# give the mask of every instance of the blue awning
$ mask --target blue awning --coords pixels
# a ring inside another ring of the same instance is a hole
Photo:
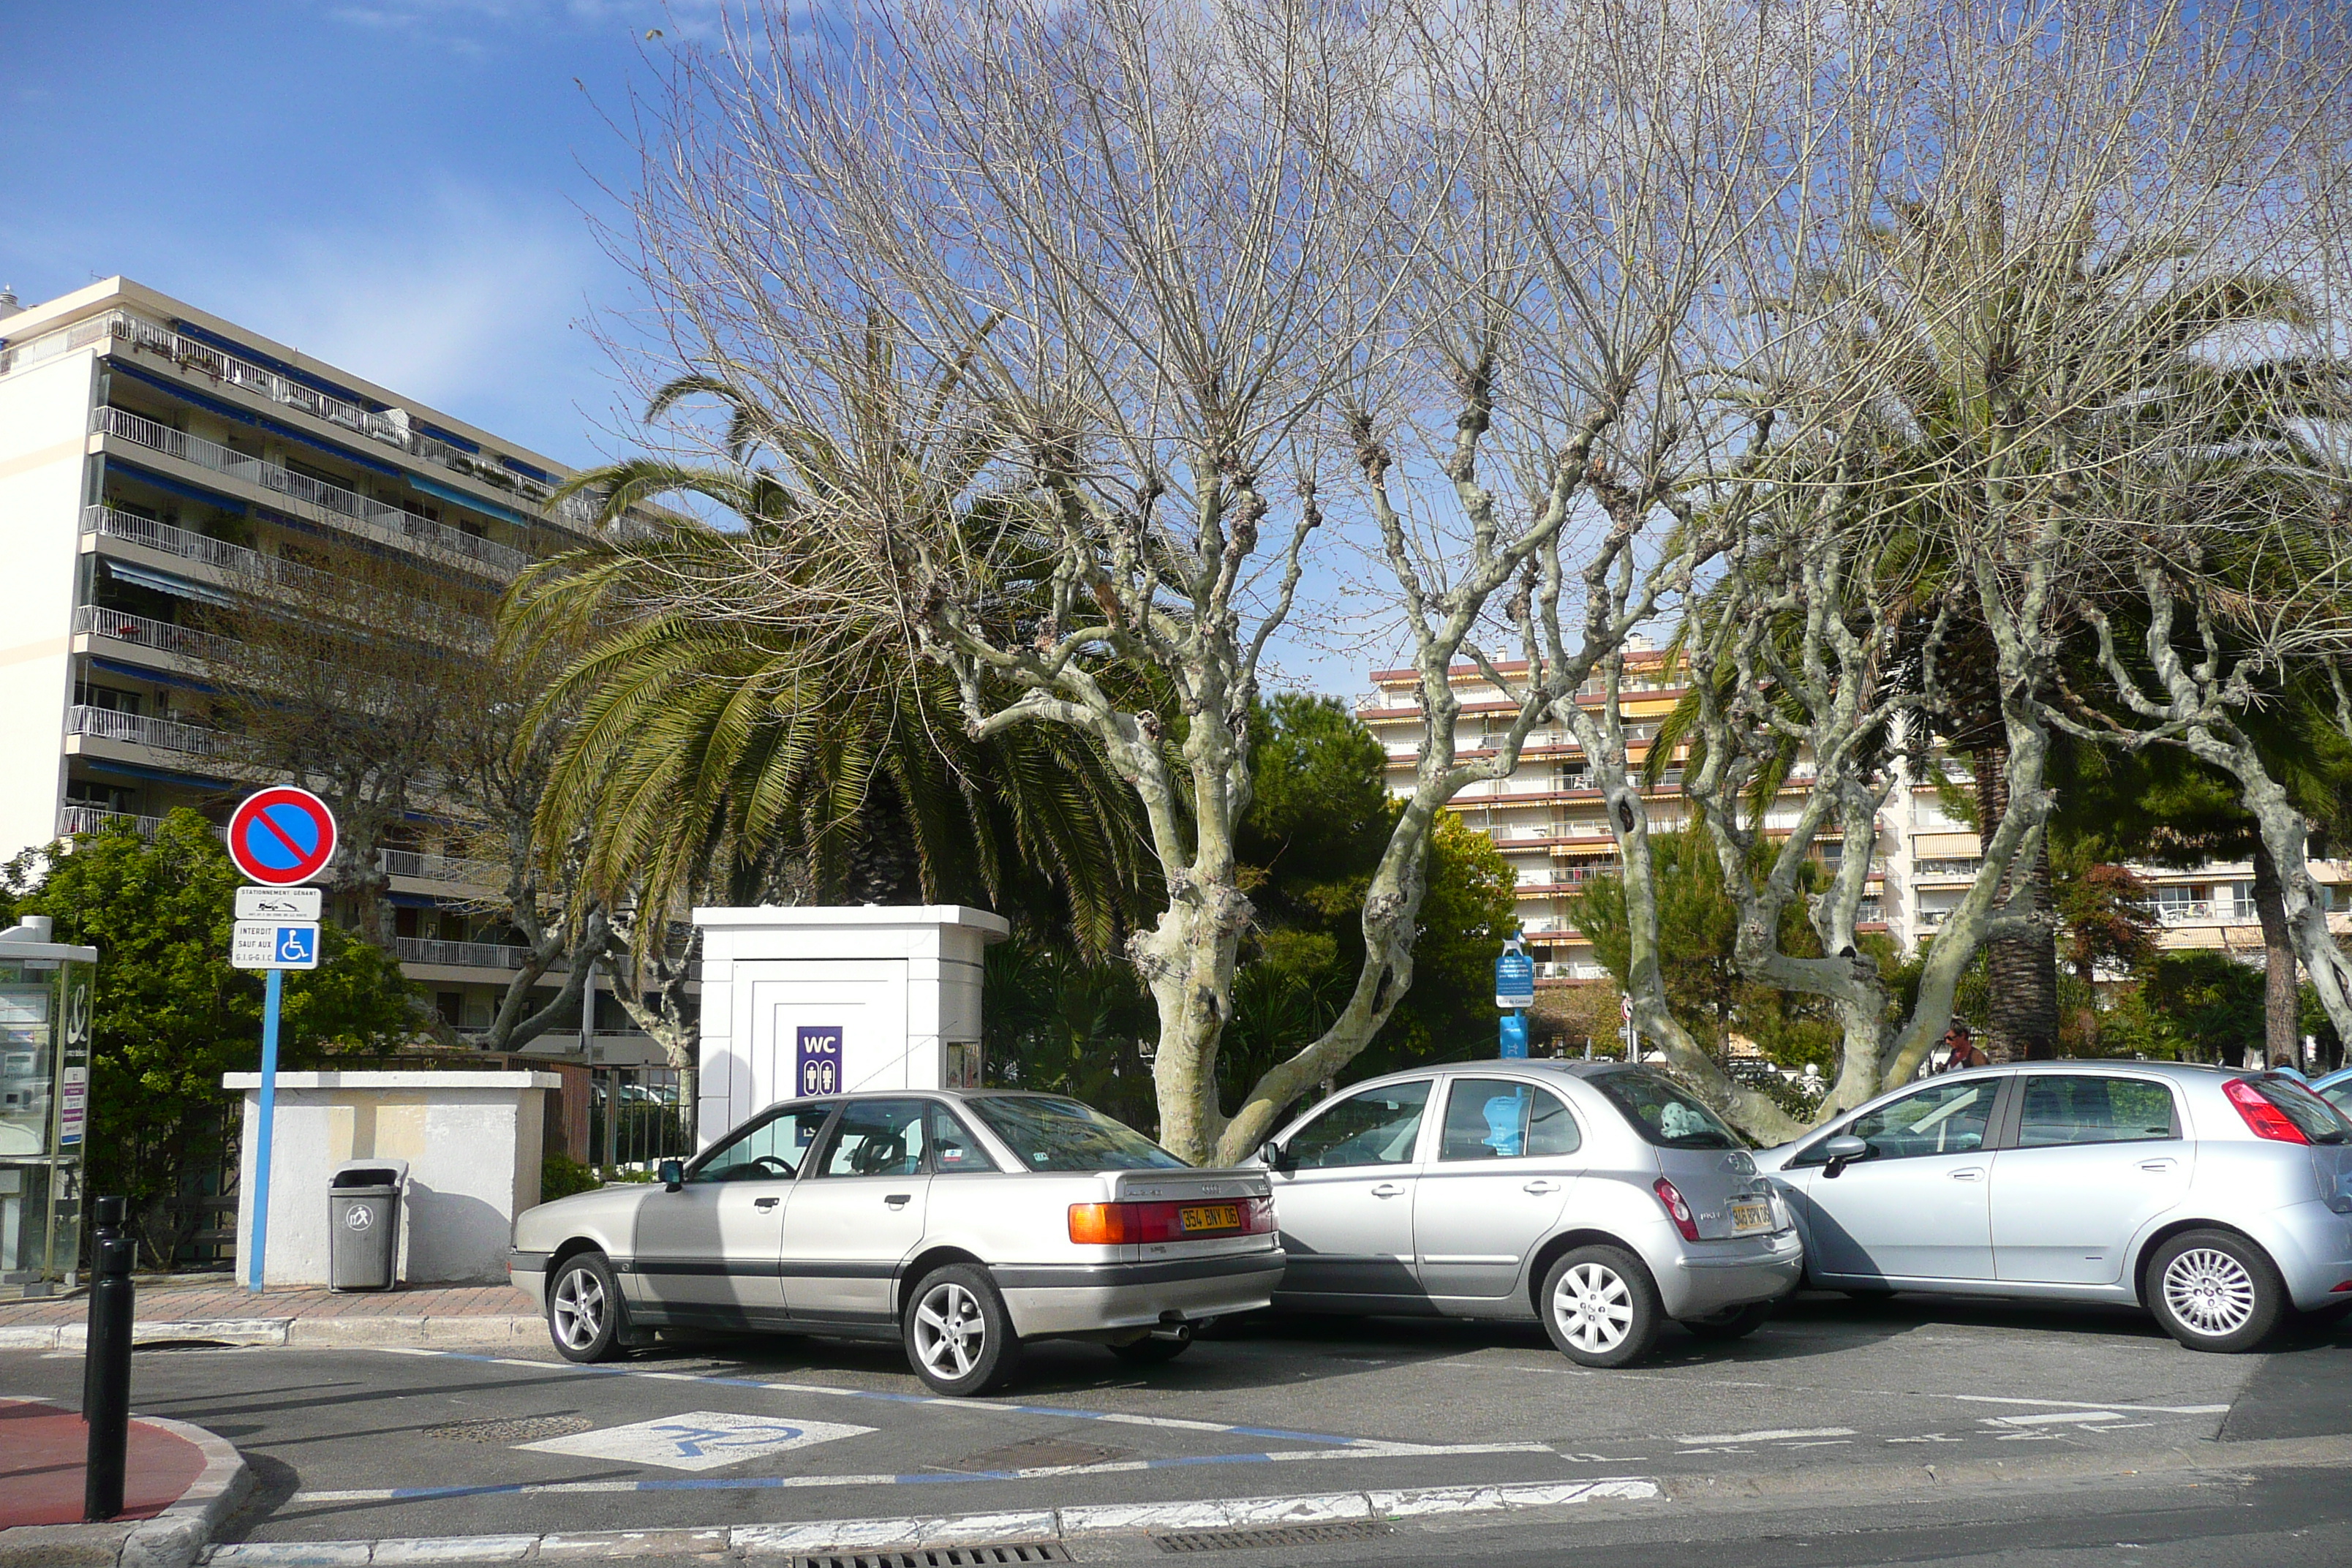
[[[101,556],[101,561],[110,575],[119,580],[175,596],[225,607],[234,607],[238,602],[233,595],[209,585],[195,584],[163,572],[127,563],[110,557]]]
[[[117,457],[110,456],[104,459],[107,472],[119,471],[139,482],[173,495],[239,515],[248,512],[247,502],[158,474]]]
[[[230,787],[230,781],[218,777],[184,773],[94,756],[84,753],[74,758],[74,762],[82,769],[208,792],[219,792]]]
[[[218,692],[219,687],[181,674],[90,655],[89,663],[92,668],[151,683],[211,694]]]
[[[451,487],[407,474],[407,482],[416,489],[443,500],[461,505],[526,528],[535,527],[538,521],[516,510],[479,499]]]

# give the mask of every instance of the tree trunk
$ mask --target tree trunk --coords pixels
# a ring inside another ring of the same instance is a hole
[[[1986,945],[1990,1003],[1985,1049],[1992,1062],[2053,1059],[2059,1055],[2059,1011],[2055,929],[2046,924],[2027,936],[1996,940]],[[1988,747],[1977,756],[1977,784],[1980,837],[2006,815],[2008,805],[2008,755],[2002,749]],[[2045,916],[2053,906],[2051,865],[2046,840],[2027,871],[2033,914]],[[1999,896],[2005,900],[2013,887],[2011,878],[2004,877]]]
[[[2296,958],[2277,868],[2266,847],[2258,842],[2253,854],[2253,897],[2263,936],[2265,954],[2265,1057],[2269,1067],[2300,1067],[2299,994]]]

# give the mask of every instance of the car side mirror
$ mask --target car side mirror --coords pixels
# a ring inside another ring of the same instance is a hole
[[[1288,1149],[1277,1141],[1270,1141],[1262,1146],[1259,1154],[1261,1160],[1268,1168],[1278,1171],[1288,1171],[1291,1167]]]
[[[1838,1177],[1848,1163],[1870,1158],[1872,1152],[1869,1144],[1863,1139],[1849,1135],[1842,1135],[1829,1140],[1822,1145],[1822,1152],[1827,1157],[1822,1175],[1830,1180]]]
[[[682,1162],[676,1160],[666,1160],[659,1163],[657,1169],[658,1178],[667,1192],[677,1192],[682,1189],[684,1179],[684,1167]]]

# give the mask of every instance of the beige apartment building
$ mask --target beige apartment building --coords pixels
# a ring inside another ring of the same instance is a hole
[[[1449,808],[1492,838],[1516,874],[1521,927],[1538,963],[1538,987],[1587,985],[1608,978],[1568,912],[1566,901],[1591,877],[1614,870],[1618,858],[1591,770],[1573,736],[1561,726],[1545,722],[1531,732],[1510,777],[1471,785]],[[1941,925],[1964,895],[1979,865],[1981,847],[1974,828],[1945,813],[1933,780],[1905,776],[1881,808],[1860,930],[1884,931],[1907,952]],[[2259,963],[2263,946],[2252,903],[2250,866],[2213,863],[2189,871],[2137,867],[2152,889],[2162,945],[2173,949],[2214,949]],[[1354,710],[1387,752],[1391,791],[1410,794],[1416,753],[1424,731],[1415,671],[1375,670],[1372,691],[1358,699]],[[1686,687],[1666,654],[1639,641],[1626,652],[1619,699],[1631,759],[1638,765]],[[1517,711],[1475,666],[1463,665],[1451,673],[1462,703],[1456,739],[1465,761],[1492,754],[1486,742],[1507,732]],[[1653,826],[1670,831],[1691,819],[1671,758],[1645,798]],[[1786,806],[1767,814],[1766,829],[1792,826],[1805,767],[1801,762]],[[2323,887],[2352,889],[2352,861],[2314,864]],[[1847,847],[1833,836],[1818,846],[1823,860],[1834,864]],[[1595,707],[1606,699],[1596,678],[1579,697]],[[2341,934],[2352,938],[2352,909],[2330,917]],[[1945,762],[1948,778],[1968,782],[1963,763]],[[1503,664],[1506,677],[1524,675],[1524,664]]]
[[[498,589],[529,562],[588,538],[580,510],[550,504],[565,469],[530,450],[198,309],[116,277],[28,309],[0,298],[0,531],[7,570],[0,575],[0,724],[12,747],[0,770],[0,856],[121,819],[149,834],[169,810],[189,805],[219,823],[246,789],[224,765],[234,740],[207,723],[207,666],[236,651],[203,625],[205,607],[297,591],[307,573],[306,541],[354,544],[471,585]],[[381,851],[396,905],[401,963],[460,1029],[485,1025],[522,956],[480,907],[506,868],[444,854],[445,824],[417,820],[403,847]],[[541,1037],[533,1050],[621,1066],[659,1061],[660,1054],[604,995],[574,1032]],[[429,613],[417,621],[425,638],[446,632]]]

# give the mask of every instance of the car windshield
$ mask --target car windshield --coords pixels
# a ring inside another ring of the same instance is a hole
[[[1122,1123],[1073,1100],[1024,1096],[985,1096],[964,1102],[1034,1172],[1087,1172],[1106,1170],[1187,1168],[1185,1162]]]
[[[1664,1079],[1644,1070],[1604,1072],[1591,1080],[1626,1117],[1648,1142],[1662,1147],[1690,1150],[1741,1150],[1748,1145],[1706,1106]]]
[[[2338,1144],[2352,1142],[2352,1126],[2335,1106],[2298,1082],[2284,1078],[2265,1077],[2251,1079],[2253,1089],[2285,1116],[2313,1144]]]

